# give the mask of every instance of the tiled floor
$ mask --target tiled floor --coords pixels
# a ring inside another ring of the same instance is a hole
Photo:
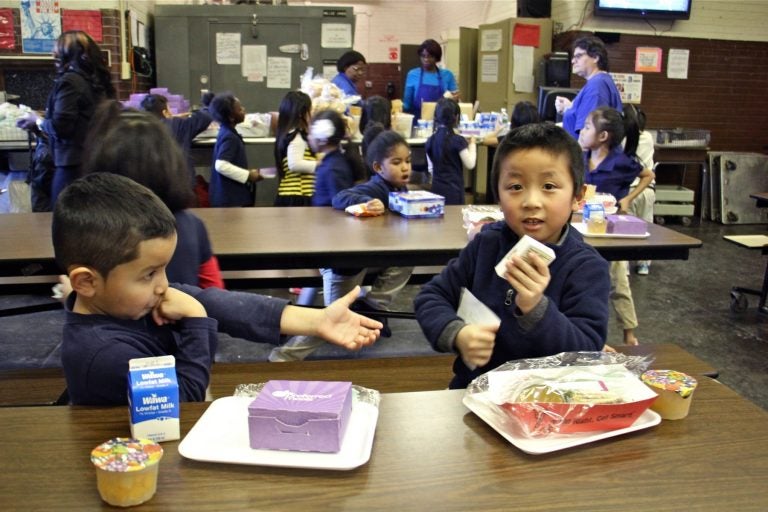
[[[730,312],[730,289],[732,285],[761,286],[767,259],[757,250],[744,249],[722,239],[725,234],[758,234],[766,232],[766,226],[758,225],[727,226],[704,221],[699,226],[685,227],[674,224],[667,226],[703,240],[704,247],[692,251],[689,261],[655,261],[648,276],[632,275],[631,280],[640,326],[636,331],[641,343],[675,343],[719,369],[721,382],[768,410],[768,317],[756,313],[756,296],[749,297],[750,308],[740,315]],[[59,350],[62,315],[59,311],[0,318],[0,368],[59,366]],[[359,353],[349,354],[328,345],[312,355],[312,359],[349,357],[379,357],[428,354],[432,352],[414,320],[389,320],[394,335]],[[272,346],[222,336],[217,361],[264,360]],[[23,296],[0,296],[0,308],[45,301],[45,297]],[[409,311],[413,297],[418,291],[418,287],[409,286],[399,298],[395,308]],[[621,343],[621,333],[611,318],[609,344]],[[261,290],[265,293],[287,294],[287,290]]]

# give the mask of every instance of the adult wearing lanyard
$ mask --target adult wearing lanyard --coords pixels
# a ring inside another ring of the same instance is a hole
[[[403,110],[414,115],[414,119],[418,119],[421,114],[421,107],[423,102],[435,102],[446,95],[458,101],[459,93],[455,78],[451,71],[437,67],[437,63],[441,61],[442,55],[441,45],[432,39],[427,39],[419,46],[417,51],[422,65],[409,71],[406,78],[403,101]]]
[[[337,61],[337,66],[338,74],[332,79],[332,83],[336,85],[346,96],[359,95],[356,84],[361,77],[364,76],[367,70],[367,64],[365,58],[361,53],[354,51],[348,51],[341,56]]]
[[[593,36],[586,36],[576,40],[573,45],[573,52],[571,61],[573,73],[585,79],[586,83],[572,101],[567,98],[558,96],[555,102],[557,112],[563,114],[563,128],[578,140],[578,133],[583,127],[587,116],[598,107],[607,106],[622,112],[622,102],[620,94],[612,78],[608,73],[609,65],[606,47],[601,40]]]

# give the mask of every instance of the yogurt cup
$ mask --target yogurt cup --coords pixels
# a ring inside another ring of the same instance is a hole
[[[91,453],[91,461],[96,468],[97,486],[101,498],[110,505],[122,507],[127,507],[141,504],[152,498],[156,491],[159,462],[163,455],[163,449],[159,444],[147,439],[121,438],[113,438],[93,449]]]
[[[651,409],[658,413],[664,420],[676,420],[685,418],[688,414],[694,391],[697,385],[696,379],[679,371],[669,370],[648,370],[642,374],[641,381],[658,394],[658,398],[651,404]]]

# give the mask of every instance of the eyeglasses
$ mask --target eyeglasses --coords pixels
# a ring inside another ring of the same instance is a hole
[[[433,55],[429,53],[426,52],[419,55],[422,60],[436,60],[436,57]]]
[[[362,66],[358,66],[353,65],[349,67],[356,73],[359,74],[365,74],[366,70],[366,68]]]
[[[574,53],[571,60],[580,60],[582,56],[588,55],[587,52],[582,52],[580,53]]]

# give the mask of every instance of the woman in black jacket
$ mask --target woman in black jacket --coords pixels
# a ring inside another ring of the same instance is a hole
[[[31,112],[16,123],[22,128],[41,132],[47,136],[52,154],[55,168],[52,185],[51,204],[53,206],[59,193],[72,181],[77,177],[83,157],[83,149],[89,124],[98,103],[104,98],[115,98],[115,89],[111,82],[110,72],[103,60],[100,48],[87,33],[80,31],[68,31],[61,34],[57,40],[53,53],[55,65],[58,73],[53,89],[47,99],[44,119]]]

